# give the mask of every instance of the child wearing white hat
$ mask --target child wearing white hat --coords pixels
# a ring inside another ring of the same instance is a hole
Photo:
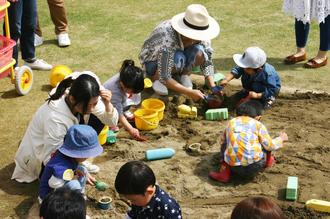
[[[153,80],[153,88],[159,95],[167,95],[169,89],[188,96],[195,101],[204,98],[204,94],[199,90],[193,88],[192,83],[189,77],[193,67],[199,66],[208,84],[213,92],[218,92],[220,88],[215,85],[213,77],[214,73],[214,68],[212,60],[212,54],[213,50],[210,46],[210,40],[216,37],[220,31],[220,27],[216,20],[209,15],[205,7],[199,4],[192,4],[187,7],[185,12],[173,16],[171,20],[167,20],[158,25],[151,34],[145,41],[139,56],[140,60],[146,71],[147,76]]]
[[[225,86],[230,81],[234,78],[241,78],[243,89],[234,95],[236,100],[237,98],[239,104],[248,100],[249,99],[255,99],[260,100],[263,105],[265,109],[270,108],[279,92],[281,87],[281,82],[279,76],[274,67],[266,62],[267,57],[265,52],[258,47],[248,47],[243,54],[234,54],[233,59],[237,66],[232,69],[230,74],[226,75],[225,79],[220,82],[220,85]]]

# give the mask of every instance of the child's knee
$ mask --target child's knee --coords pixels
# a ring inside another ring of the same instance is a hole
[[[65,183],[64,187],[69,188],[71,190],[77,190],[81,191],[82,189],[81,183],[77,180],[70,180],[72,181],[67,181],[69,182]]]

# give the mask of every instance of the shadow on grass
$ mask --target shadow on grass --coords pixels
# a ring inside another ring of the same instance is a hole
[[[302,62],[292,65],[286,65],[283,63],[283,59],[285,58],[280,58],[268,57],[266,62],[274,66],[274,68],[278,71],[288,70],[292,70],[303,67],[304,62]],[[225,71],[221,73],[229,73],[232,68],[236,66],[236,65],[233,60],[232,57],[228,57],[224,58],[221,58],[213,59],[213,61],[215,68],[220,70],[220,72],[223,71]]]
[[[56,39],[50,39],[48,40],[44,40],[43,43],[45,45],[56,45],[57,47],[58,43]]]
[[[6,99],[10,99],[20,97],[20,95],[15,91],[17,90],[13,89],[8,91],[2,92],[0,93],[2,93],[1,98]]]

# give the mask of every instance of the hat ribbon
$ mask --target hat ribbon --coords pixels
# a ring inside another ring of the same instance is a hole
[[[184,18],[183,19],[184,24],[193,29],[198,30],[204,30],[208,29],[209,25],[203,26],[197,26],[190,23]]]

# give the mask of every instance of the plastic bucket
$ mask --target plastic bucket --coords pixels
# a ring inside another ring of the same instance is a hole
[[[146,109],[139,109],[134,112],[135,120],[136,129],[137,128],[140,130],[151,130],[157,128],[159,123],[158,112],[154,110]]]
[[[162,120],[164,116],[164,112],[165,106],[164,102],[158,99],[154,98],[150,98],[148,99],[144,99],[146,100],[142,101],[142,105],[141,103],[143,109],[148,109],[157,111],[158,115],[159,122],[160,121]]]
[[[104,126],[104,127],[100,133],[99,132],[98,138],[99,144],[102,145],[106,143],[107,139],[107,133],[109,129],[109,128],[108,126]]]

